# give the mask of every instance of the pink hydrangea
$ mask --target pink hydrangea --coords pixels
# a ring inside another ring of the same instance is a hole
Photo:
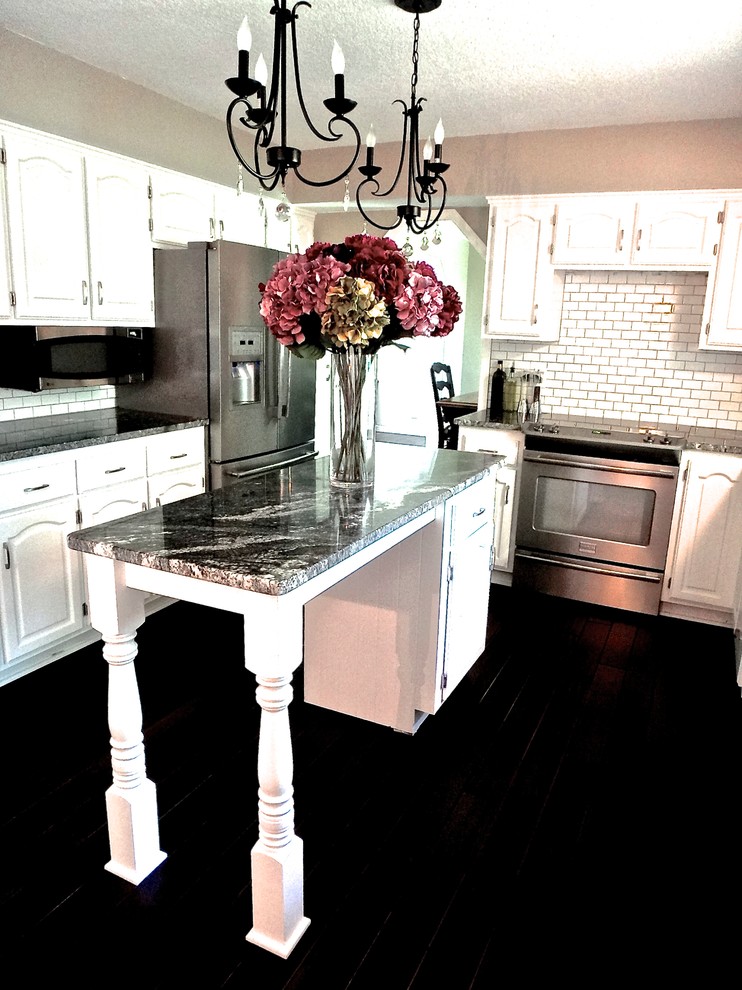
[[[431,264],[421,261],[411,264],[391,238],[357,234],[346,237],[343,243],[315,242],[302,254],[294,254],[277,262],[267,283],[259,286],[262,295],[260,312],[267,326],[282,344],[292,347],[297,354],[316,359],[327,350],[335,351],[341,345],[337,337],[328,332],[330,321],[321,317],[328,312],[328,299],[332,299],[337,308],[341,281],[348,276],[371,284],[375,298],[384,307],[385,321],[380,334],[361,333],[363,347],[374,349],[402,338],[417,336],[442,337],[450,334],[462,311],[461,299],[455,289],[440,283]]]
[[[307,255],[293,254],[277,262],[268,283],[259,286],[262,296],[260,312],[266,324],[281,343],[286,345],[301,344],[305,339],[299,317],[311,313],[322,314],[326,308],[327,289],[347,273],[349,266],[332,256],[319,253],[309,259]]]
[[[439,324],[439,316],[444,306],[443,288],[436,278],[430,265],[421,262],[415,265],[394,301],[398,320],[404,330],[411,331],[414,336],[432,336],[436,334]]]

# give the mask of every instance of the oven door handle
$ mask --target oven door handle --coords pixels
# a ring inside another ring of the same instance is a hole
[[[586,470],[594,470],[615,473],[620,473],[650,477],[676,478],[678,469],[674,467],[664,469],[660,467],[654,468],[639,467],[631,461],[627,465],[617,464],[614,460],[607,464],[599,462],[529,454],[524,452],[524,461],[553,466],[561,466]]]
[[[663,579],[663,573],[654,574],[626,567],[616,568],[609,568],[562,558],[557,559],[553,557],[544,556],[528,551],[517,550],[515,555],[540,563],[612,577],[619,575],[633,579],[646,581],[652,583],[660,583]]]

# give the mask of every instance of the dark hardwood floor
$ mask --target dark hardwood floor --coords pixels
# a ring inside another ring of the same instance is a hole
[[[710,988],[727,981],[739,938],[742,742],[742,699],[735,680],[732,632],[713,627],[492,589],[487,651],[440,711],[412,738],[303,703],[299,669],[291,711],[295,766],[296,827],[305,844],[305,911],[312,923],[287,961],[244,941],[251,923],[250,850],[257,836],[255,766],[258,720],[253,680],[242,665],[242,630],[238,617],[181,602],[148,619],[140,631],[137,670],[142,698],[148,774],[157,785],[164,864],[136,888],[109,873],[104,794],[110,782],[105,662],[97,645],[0,688],[3,757],[0,832],[0,983],[5,990],[43,986],[167,988],[249,987],[255,990],[483,990],[498,987],[531,987],[544,978],[587,988],[683,981]]]

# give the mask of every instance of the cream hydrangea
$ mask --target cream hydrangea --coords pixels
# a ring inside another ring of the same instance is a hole
[[[346,276],[339,279],[337,283],[328,288],[325,302],[326,308],[321,318],[322,333],[328,338],[332,346],[344,348],[350,345],[367,346],[368,342],[381,336],[384,329],[389,323],[390,317],[384,300],[376,297],[374,284],[363,278]]]

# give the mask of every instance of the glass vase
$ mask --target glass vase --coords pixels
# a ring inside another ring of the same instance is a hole
[[[375,442],[377,387],[377,356],[360,347],[350,346],[331,355],[331,388],[330,483],[333,487],[345,489],[363,489],[373,485],[375,466]]]

